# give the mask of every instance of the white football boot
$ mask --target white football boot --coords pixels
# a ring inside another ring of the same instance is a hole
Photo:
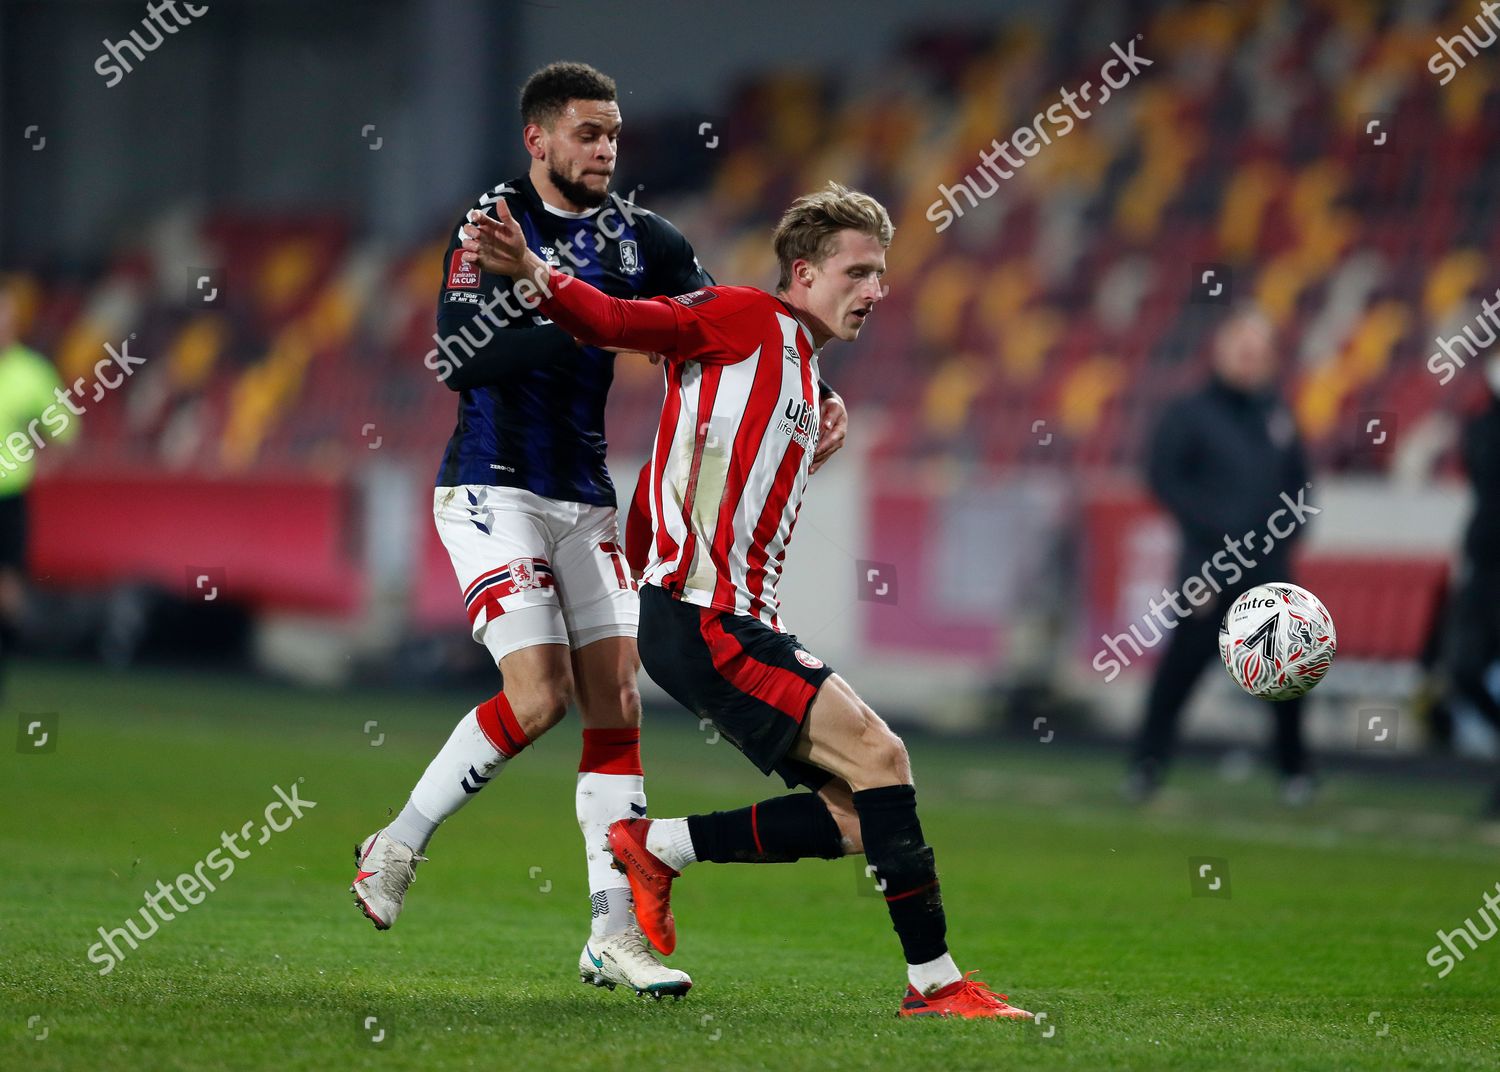
[[[626,929],[601,939],[593,938],[586,944],[579,960],[580,977],[583,982],[613,990],[618,985],[624,985],[643,997],[648,994],[658,1000],[666,994],[680,999],[692,986],[692,980],[686,973],[663,965],[648,948],[640,929],[633,922]]]
[[[381,829],[355,848],[357,873],[350,889],[363,913],[380,930],[389,929],[399,916],[407,889],[413,881],[416,864],[427,859],[406,845],[392,838]]]

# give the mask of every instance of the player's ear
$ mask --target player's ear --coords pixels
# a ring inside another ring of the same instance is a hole
[[[536,123],[526,124],[523,133],[523,142],[530,156],[537,160],[545,160],[546,154],[545,144],[546,132],[542,126]]]

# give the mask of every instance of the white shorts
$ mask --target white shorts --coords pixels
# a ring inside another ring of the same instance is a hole
[[[637,635],[638,594],[618,538],[617,509],[550,499],[519,489],[481,485],[435,488],[434,513],[437,531],[452,560],[475,639],[487,648],[497,663],[511,652],[539,644],[563,644],[577,650],[604,638]]]

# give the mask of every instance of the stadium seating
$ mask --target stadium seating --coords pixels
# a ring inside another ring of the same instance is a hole
[[[1389,465],[1390,453],[1360,449],[1359,416],[1400,409],[1409,428],[1427,411],[1460,409],[1474,393],[1473,376],[1446,391],[1423,366],[1432,340],[1472,319],[1500,248],[1500,227],[1481,194],[1500,178],[1494,75],[1475,63],[1438,100],[1425,60],[1445,23],[1423,26],[1378,16],[1365,3],[1327,1],[1307,4],[1158,4],[1140,45],[1159,77],[1121,90],[939,237],[924,215],[940,184],[955,185],[976,166],[978,151],[1027,123],[1065,87],[1091,77],[1121,21],[1108,3],[1082,4],[1084,19],[1047,17],[997,40],[937,29],[905,42],[875,85],[772,72],[739,89],[722,161],[697,192],[653,207],[719,221],[713,233],[691,235],[719,279],[770,281],[764,229],[791,195],[834,175],[890,199],[898,227],[889,299],[855,356],[831,359],[829,373],[851,403],[884,407],[889,417],[881,457],[1132,468],[1150,417],[1166,393],[1199,375],[1216,305],[1194,305],[1193,266],[1221,265],[1233,273],[1229,297],[1258,299],[1278,322],[1288,355],[1287,386],[1320,468],[1357,469]],[[239,472],[269,466],[346,467],[371,446],[432,465],[452,420],[452,399],[421,363],[430,341],[443,219],[425,246],[393,252],[362,247],[342,219],[217,216],[198,221],[196,241],[229,270],[218,302],[196,310],[154,246],[123,251],[93,287],[47,286],[30,334],[71,375],[88,365],[103,343],[137,330],[162,359],[128,413],[99,408],[73,461],[133,455],[182,467]],[[660,390],[654,374],[626,369],[614,405],[614,441],[635,450],[647,443]],[[1389,142],[1375,146],[1358,121],[1375,114],[1392,124]],[[1228,63],[1230,47],[1249,39],[1261,44]],[[652,174],[652,161],[625,159],[631,174]]]

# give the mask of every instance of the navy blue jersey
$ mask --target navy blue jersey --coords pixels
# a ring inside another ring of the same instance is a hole
[[[449,239],[437,318],[440,351],[429,354],[428,363],[448,386],[460,393],[457,424],[447,446],[436,481],[438,487],[479,484],[520,488],[548,498],[614,507],[617,497],[606,466],[605,403],[613,378],[615,353],[581,346],[546,318],[521,309],[511,280],[462,263],[460,243],[464,215]],[[668,221],[613,194],[601,207],[584,214],[565,213],[545,205],[528,177],[501,184],[481,197],[472,208],[486,210],[502,198],[525,234],[528,246],[549,263],[568,270],[613,297],[630,298],[675,295],[714,285],[684,237]]]

